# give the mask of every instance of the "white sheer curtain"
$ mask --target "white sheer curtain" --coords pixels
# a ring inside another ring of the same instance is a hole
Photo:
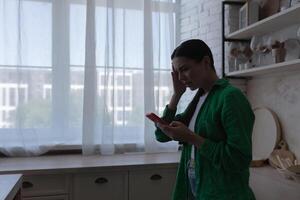
[[[165,151],[175,151],[178,143],[161,144],[155,141],[153,124],[144,118],[145,112],[155,112],[160,114],[170,97],[172,89],[170,75],[170,55],[174,47],[175,23],[175,3],[171,0],[158,1],[144,0],[0,0],[0,132],[1,136],[0,145],[1,152],[11,156],[38,155],[53,149],[82,148],[85,155],[98,153],[107,154],[130,151],[160,152]]]

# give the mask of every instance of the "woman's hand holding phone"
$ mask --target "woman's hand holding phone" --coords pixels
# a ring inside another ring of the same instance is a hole
[[[153,113],[148,113],[147,112],[146,117],[152,121],[156,124],[157,124],[160,123],[158,124],[168,125],[168,123],[160,118],[160,117]]]
[[[163,120],[159,117],[153,113],[149,113],[145,116],[155,123],[157,127],[161,129],[167,136],[176,141],[189,143],[194,145],[198,147],[203,144],[204,140],[204,138],[200,136],[198,136],[194,133],[184,124],[182,122],[176,121],[171,122],[170,124]]]
[[[191,143],[195,134],[185,125],[182,123],[178,121],[173,121],[167,126],[162,124],[158,124],[158,126],[165,134],[171,138],[176,141],[183,142]]]

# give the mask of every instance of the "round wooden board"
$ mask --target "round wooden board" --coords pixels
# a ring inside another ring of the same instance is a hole
[[[279,141],[281,137],[281,133],[280,126],[278,119],[274,112],[273,112],[267,108],[262,107],[254,109],[255,119],[252,136],[252,151],[253,161],[260,161],[268,159],[268,158],[271,154]]]

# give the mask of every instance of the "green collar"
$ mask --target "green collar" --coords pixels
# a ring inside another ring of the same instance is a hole
[[[223,78],[216,80],[210,91],[216,90],[217,88],[221,87],[222,88],[226,87],[229,83],[229,81],[227,79]]]
[[[214,83],[214,86],[219,86],[224,87],[228,85],[229,83],[227,79],[223,78],[219,79]]]

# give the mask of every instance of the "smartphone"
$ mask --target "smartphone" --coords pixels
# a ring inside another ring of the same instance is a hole
[[[167,125],[170,123],[168,123],[160,118],[160,117],[153,113],[148,113],[147,112],[146,117],[155,123],[159,123],[162,124]]]

